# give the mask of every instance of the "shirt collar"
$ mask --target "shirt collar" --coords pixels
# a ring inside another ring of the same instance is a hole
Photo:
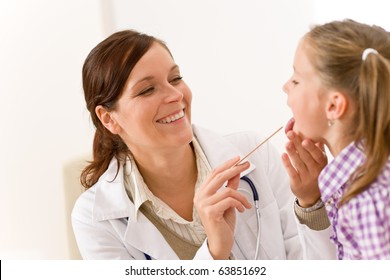
[[[146,192],[148,189],[144,181],[142,176],[139,171],[134,159],[130,154],[125,163],[124,168],[125,172],[124,176],[125,178],[124,182],[127,192],[129,193],[134,204],[135,211],[134,212],[134,218],[136,218],[138,211],[142,204],[148,200],[148,196]]]
[[[345,185],[351,176],[363,162],[365,160],[365,156],[363,152],[360,147],[356,146],[355,142],[352,142],[339,153],[321,172],[319,178],[319,185],[321,196],[322,201],[327,202],[339,189]]]

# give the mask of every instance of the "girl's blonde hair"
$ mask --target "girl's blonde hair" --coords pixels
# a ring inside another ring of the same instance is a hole
[[[340,202],[340,206],[344,204],[367,188],[376,178],[384,166],[390,154],[390,34],[381,27],[364,24],[351,20],[343,21],[335,21],[314,27],[305,35],[304,39],[309,51],[308,55],[325,88],[339,90],[348,95],[356,105],[356,111],[353,125],[348,133],[359,147],[361,147],[367,159],[350,178],[351,183]],[[377,53],[371,53],[363,61],[362,54],[366,48],[376,49]]]

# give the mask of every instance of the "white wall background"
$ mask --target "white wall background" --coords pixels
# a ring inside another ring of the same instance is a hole
[[[182,70],[183,75],[193,92],[193,122],[222,133],[244,130],[256,130],[266,135],[285,123],[290,115],[281,86],[291,73],[293,56],[297,42],[313,23],[322,23],[330,20],[348,18],[380,25],[390,30],[390,24],[386,11],[385,1],[375,0],[368,1],[304,0],[299,1],[277,0],[272,1],[258,0],[200,0],[194,1],[172,0],[145,0],[141,1],[111,0],[56,0],[0,0],[0,205],[0,258],[19,259],[66,259],[79,257],[70,228],[69,215],[75,197],[81,191],[77,182],[81,162],[87,158],[91,147],[93,129],[84,105],[81,84],[81,67],[88,52],[99,42],[112,32],[123,29],[132,28],[154,35],[166,41]],[[281,132],[271,141],[283,152],[284,136]]]
[[[284,81],[289,77],[292,68],[291,64],[295,45],[300,36],[308,29],[308,22],[312,22],[313,7],[310,0],[294,1],[277,0],[271,1],[247,0],[180,1],[176,0],[160,1],[150,0],[140,1],[134,6],[134,1],[118,0],[113,2],[113,11],[112,31],[130,28],[137,29],[156,36],[166,41],[182,71],[183,76],[193,93],[193,123],[212,128],[223,133],[227,133],[240,130],[256,130],[264,134],[269,134],[289,120],[289,113],[285,105],[286,99],[281,89]],[[292,10],[301,11],[299,18]]]

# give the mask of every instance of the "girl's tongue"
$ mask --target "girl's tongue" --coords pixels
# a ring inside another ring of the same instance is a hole
[[[285,133],[286,133],[291,130],[292,130],[294,126],[295,120],[294,118],[291,118],[287,123],[285,127]]]

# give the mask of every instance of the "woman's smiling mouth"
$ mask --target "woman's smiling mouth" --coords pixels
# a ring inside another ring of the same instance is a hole
[[[157,120],[158,123],[163,124],[168,124],[172,122],[176,121],[184,117],[184,110],[180,110],[180,111],[174,114],[168,116],[161,119]]]

